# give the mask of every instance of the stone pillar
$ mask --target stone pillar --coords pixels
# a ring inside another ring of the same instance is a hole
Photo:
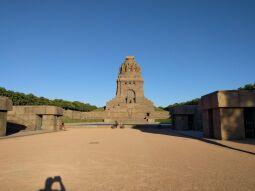
[[[7,118],[7,112],[5,111],[0,111],[0,136],[5,136],[6,132],[6,128]]]
[[[57,126],[57,117],[54,115],[43,115],[42,124],[42,129],[52,130],[56,130]]]
[[[57,116],[57,120],[56,118],[57,122],[56,130],[60,130],[61,124],[62,126],[63,118],[62,116]]]
[[[221,129],[222,139],[225,140],[237,139],[241,139],[245,138],[245,131],[243,113],[243,108],[221,108],[220,111]]]
[[[208,110],[203,110],[202,113],[202,123],[203,133],[205,137],[210,137],[210,135],[209,130],[210,132],[209,127],[209,117]]]
[[[219,108],[215,108],[217,109],[213,109],[213,129],[214,135],[213,137],[217,139],[222,139],[221,123],[220,110]]]
[[[188,116],[186,115],[175,115],[175,120],[174,118],[175,122],[175,129],[178,130],[187,130],[188,128]]]
[[[202,120],[203,132],[205,137],[212,138],[221,139],[221,134],[220,117],[220,113],[218,108],[216,109],[211,109],[211,117],[210,114],[210,110],[203,110],[202,113]]]
[[[4,136],[6,135],[6,131],[7,115],[7,111],[13,110],[12,109],[12,102],[9,98],[1,96],[0,97],[0,136]]]
[[[42,128],[42,115],[37,115],[35,116],[36,120],[36,126],[35,130],[41,130]]]

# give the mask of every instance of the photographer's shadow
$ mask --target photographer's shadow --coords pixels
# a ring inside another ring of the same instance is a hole
[[[47,178],[45,182],[45,188],[43,189],[38,190],[40,191],[66,191],[66,190],[63,184],[62,180],[60,176],[55,176],[54,178],[50,177]],[[53,183],[55,188],[56,186],[57,184],[59,188],[60,189],[51,188],[53,187]]]

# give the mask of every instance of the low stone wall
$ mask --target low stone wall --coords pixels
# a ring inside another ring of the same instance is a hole
[[[170,113],[167,111],[156,111],[152,113],[152,118],[155,119],[169,119],[170,117]]]
[[[72,119],[104,119],[105,117],[105,112],[103,111],[98,111],[92,112],[94,111],[88,112],[73,111],[71,110],[64,110],[63,115],[64,117]]]
[[[200,107],[197,105],[183,105],[179,106],[175,106],[170,108],[170,112],[173,120],[173,125],[174,129],[179,130],[202,130],[201,114]]]
[[[105,119],[106,117],[106,112],[104,111],[99,111],[83,112],[68,110],[64,110],[64,112],[63,116],[67,118],[74,119]],[[166,119],[170,118],[170,116],[169,112],[165,111],[155,111],[151,114],[151,118],[154,119]]]
[[[11,123],[16,124],[22,125],[26,127],[26,130],[38,130],[42,129],[55,130],[59,130],[62,122],[63,110],[63,109],[58,107],[52,106],[14,106],[12,111],[8,112],[7,119],[7,121]]]

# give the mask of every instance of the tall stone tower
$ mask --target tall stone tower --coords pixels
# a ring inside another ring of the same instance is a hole
[[[108,122],[116,121],[125,122],[139,122],[152,121],[152,114],[154,111],[154,106],[151,101],[144,97],[144,87],[143,89],[144,82],[141,73],[141,69],[139,65],[135,60],[133,56],[127,56],[124,62],[121,66],[119,72],[117,83],[116,97],[115,97],[106,104],[106,116],[105,121]]]

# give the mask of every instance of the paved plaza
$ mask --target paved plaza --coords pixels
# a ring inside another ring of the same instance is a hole
[[[228,190],[232,191],[247,190],[254,190],[255,186],[255,155],[251,153],[246,153],[204,142],[200,140],[184,137],[168,130],[134,129],[127,128],[123,129],[73,127],[65,131],[5,139],[0,139],[0,151],[1,155],[0,160],[0,190],[9,191],[17,190],[36,191],[45,189],[45,182],[49,177],[60,176],[63,184],[67,191],[75,191],[114,190],[119,191],[124,190],[143,191],[158,190],[162,191],[169,190]],[[56,189],[60,186],[55,182],[52,186]]]

